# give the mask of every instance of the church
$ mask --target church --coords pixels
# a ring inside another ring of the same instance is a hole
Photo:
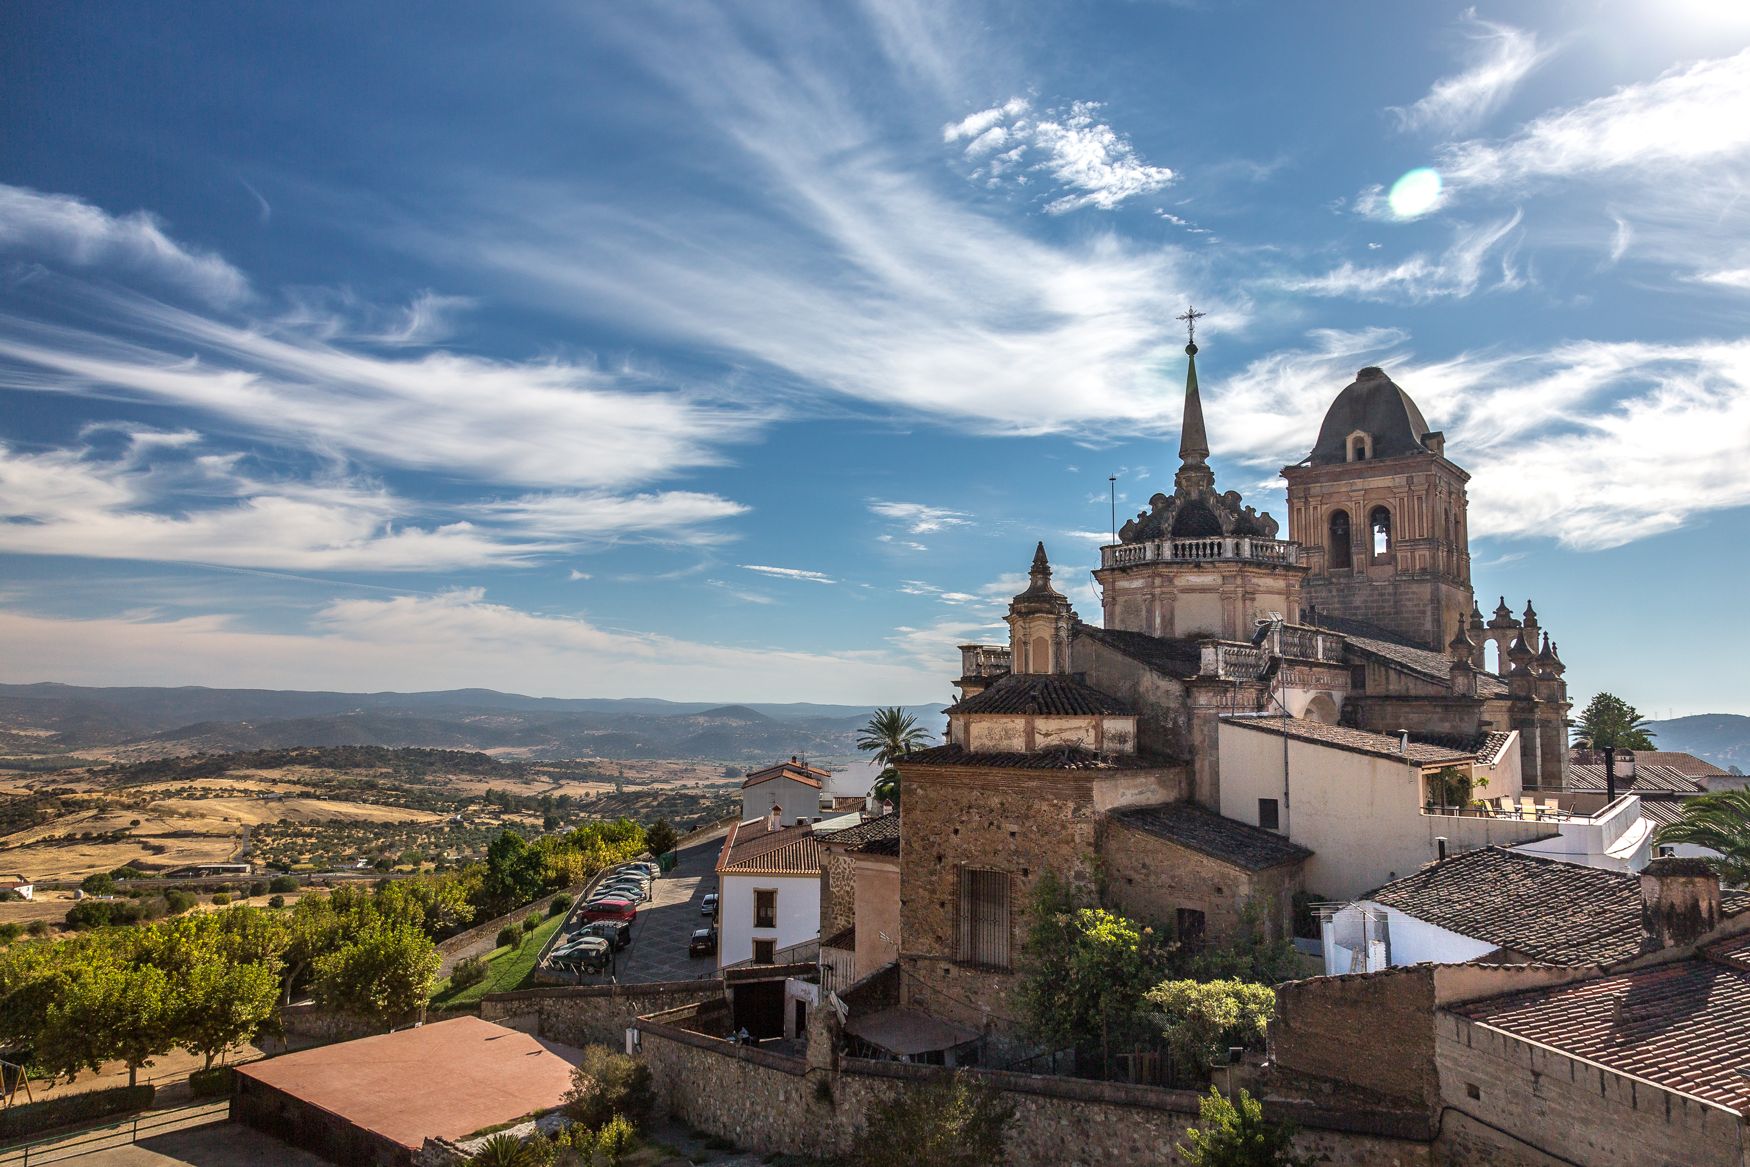
[[[1365,368],[1333,399],[1306,458],[1287,468],[1287,527],[1215,485],[1191,336],[1174,491],[1156,494],[1100,553],[1101,624],[1084,623],[1055,585],[1045,545],[1035,547],[1027,587],[1009,604],[1007,645],[966,645],[944,743],[903,759],[897,1008],[987,1049],[1017,1030],[1017,962],[1037,881],[1051,871],[1080,899],[1162,927],[1185,943],[1218,942],[1250,910],[1287,935],[1297,894],[1351,898],[1455,849],[1518,843],[1608,851],[1643,845],[1628,826],[1603,822],[1565,790],[1568,701],[1563,664],[1530,602],[1517,617],[1504,601],[1485,619],[1471,585],[1465,473],[1407,392],[1378,367]]]

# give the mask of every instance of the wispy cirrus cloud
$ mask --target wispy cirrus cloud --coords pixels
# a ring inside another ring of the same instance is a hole
[[[115,216],[77,197],[0,184],[0,247],[43,255],[71,266],[115,268],[170,284],[210,302],[227,304],[244,299],[251,293],[248,279],[222,257],[178,242],[167,235],[159,218],[143,210]]]
[[[1453,244],[1437,256],[1421,252],[1392,265],[1361,265],[1348,261],[1319,275],[1280,275],[1264,281],[1267,285],[1285,292],[1366,300],[1423,303],[1439,299],[1466,297],[1485,286],[1510,289],[1520,286],[1524,279],[1515,266],[1511,246],[1496,251],[1511,239],[1523,219],[1518,211],[1495,223],[1457,226]]]
[[[973,518],[968,513],[921,503],[875,500],[868,504],[872,513],[900,524],[910,534],[926,534],[938,532],[948,528],[970,526]]]
[[[742,569],[773,577],[826,584],[837,584],[837,580],[823,573],[811,570],[777,566],[750,564],[740,564]]]
[[[1461,22],[1470,45],[1464,70],[1436,81],[1426,95],[1408,106],[1388,109],[1400,128],[1408,130],[1430,129],[1445,133],[1470,130],[1499,108],[1521,81],[1551,55],[1550,49],[1539,49],[1535,33],[1478,18],[1474,8],[1464,12]]]
[[[572,492],[526,495],[470,505],[467,510],[534,535],[571,540],[635,536],[651,540],[693,544],[724,542],[730,534],[707,525],[747,513],[749,507],[715,494],[680,490],[626,495],[597,492]]]
[[[962,155],[974,164],[973,176],[995,187],[1008,180],[1025,186],[1036,173],[1050,180],[1061,193],[1044,204],[1047,213],[1060,214],[1085,208],[1111,210],[1132,197],[1160,190],[1176,178],[1172,169],[1143,163],[1129,140],[1100,118],[1101,102],[1077,101],[1066,107],[1035,114],[1028,99],[1015,97],[1000,105],[978,111],[943,127],[944,143],[964,143]]]

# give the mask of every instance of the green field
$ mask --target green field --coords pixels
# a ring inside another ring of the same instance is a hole
[[[453,992],[447,979],[435,986],[431,1001],[433,1008],[446,1009],[475,1003],[488,994],[509,991],[530,986],[537,957],[549,938],[559,929],[564,919],[563,915],[546,918],[534,932],[525,934],[521,944],[513,948],[496,948],[487,957],[487,976],[483,981]]]

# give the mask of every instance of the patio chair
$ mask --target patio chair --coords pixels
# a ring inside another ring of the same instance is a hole
[[[1542,804],[1542,812],[1544,817],[1551,818],[1556,818],[1563,817],[1556,798],[1546,798]]]
[[[1535,800],[1529,796],[1521,796],[1520,801],[1521,816],[1528,819],[1533,819],[1537,817],[1537,806]]]
[[[1499,799],[1500,814],[1507,817],[1517,817],[1518,811],[1512,796],[1508,795],[1502,795]]]

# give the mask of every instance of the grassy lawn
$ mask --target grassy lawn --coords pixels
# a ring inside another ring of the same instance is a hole
[[[537,957],[547,941],[564,921],[564,915],[546,918],[533,933],[526,933],[521,944],[512,948],[497,948],[487,955],[487,976],[483,981],[453,992],[447,979],[436,986],[431,999],[434,1008],[450,1008],[476,1002],[488,994],[508,991],[529,986]]]

